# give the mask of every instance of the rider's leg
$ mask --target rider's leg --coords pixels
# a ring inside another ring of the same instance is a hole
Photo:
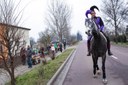
[[[87,44],[88,52],[87,56],[90,56],[91,55],[90,50],[90,43],[91,37],[90,35],[87,41]]]
[[[106,38],[107,40],[107,45],[108,51],[108,55],[113,55],[110,49],[110,40],[108,36],[105,36],[107,35],[103,32],[102,32]]]

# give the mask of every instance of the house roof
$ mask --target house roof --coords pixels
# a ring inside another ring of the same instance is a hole
[[[0,25],[13,27],[16,28],[27,30],[31,30],[31,29],[23,27],[13,25],[2,23],[0,23]]]

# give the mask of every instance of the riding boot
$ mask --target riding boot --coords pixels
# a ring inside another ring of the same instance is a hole
[[[108,36],[106,36],[106,35],[102,30],[101,32],[103,33],[107,40],[107,42],[108,54],[109,56],[113,55],[110,49],[110,40]]]
[[[90,40],[88,40],[87,43],[88,52],[87,56],[90,56],[91,55],[90,50]]]
[[[89,50],[87,56],[91,56],[91,52],[90,54]]]
[[[107,41],[107,42],[108,54],[109,56],[113,55],[110,49],[110,41]]]

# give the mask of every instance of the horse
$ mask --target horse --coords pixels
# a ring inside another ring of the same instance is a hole
[[[103,58],[102,59],[102,70],[103,74],[102,79],[103,77],[103,83],[107,83],[106,75],[105,66],[106,57],[107,47],[107,39],[105,37],[100,31],[95,21],[91,19],[86,21],[90,22],[88,24],[88,25],[91,31],[92,36],[90,48],[90,52],[92,56],[93,64],[93,77],[96,78],[97,76],[96,72],[97,73],[99,73],[98,60],[99,57]]]

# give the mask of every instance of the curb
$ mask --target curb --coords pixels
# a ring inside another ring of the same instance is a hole
[[[68,73],[70,68],[75,56],[76,52],[76,51],[75,49],[72,55],[68,61],[67,63],[69,64],[64,68],[65,70],[65,72],[63,72],[63,75],[61,80],[60,80],[58,85],[63,85],[66,77]]]
[[[59,68],[57,71],[49,81],[47,84],[48,85],[52,85],[54,81],[56,81],[57,78],[60,73],[61,72],[68,61],[76,49],[74,49],[70,54],[66,60],[64,62]]]

